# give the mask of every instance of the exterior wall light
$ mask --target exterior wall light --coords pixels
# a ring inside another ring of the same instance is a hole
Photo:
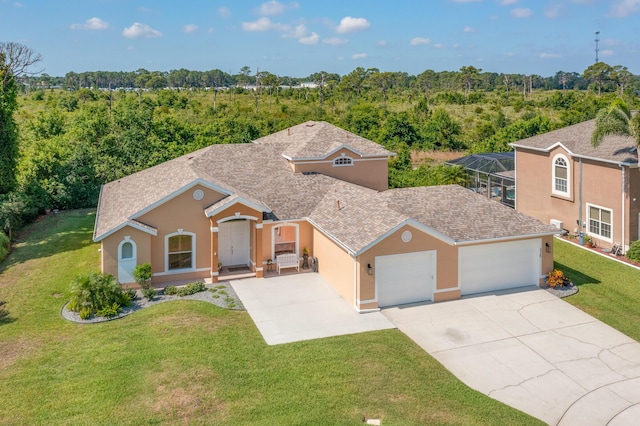
[[[545,245],[546,253],[550,253],[551,252],[551,248],[549,243],[545,243]]]
[[[372,267],[370,263],[368,263],[367,266],[367,271],[368,275],[372,275],[373,272]]]

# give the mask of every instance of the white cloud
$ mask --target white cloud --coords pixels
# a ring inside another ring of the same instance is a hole
[[[613,2],[611,11],[611,15],[618,18],[623,18],[632,14],[640,10],[640,0],[617,0]]]
[[[96,17],[93,17],[87,20],[86,20],[84,24],[73,24],[69,27],[74,30],[103,30],[108,29],[109,25],[108,23]]]
[[[505,6],[510,5],[517,4],[519,0],[500,0],[500,5]]]
[[[382,47],[386,47],[388,44],[389,43],[385,40],[379,40],[376,44],[377,46]]]
[[[275,0],[271,0],[264,3],[257,9],[257,13],[264,16],[267,15],[277,15],[282,14],[285,10],[285,5]]]
[[[186,33],[192,33],[197,31],[198,30],[198,26],[194,24],[188,24],[183,27],[183,31]]]
[[[542,59],[549,59],[560,58],[561,56],[560,54],[552,53],[542,53],[538,56]]]
[[[436,43],[433,45],[434,47],[439,49],[444,47],[445,46],[441,43]]]
[[[348,43],[348,40],[346,39],[341,38],[337,37],[329,37],[331,38],[326,38],[321,41],[325,44],[334,45],[340,45]]]
[[[475,29],[469,26],[466,26],[463,30],[463,32],[468,33],[472,33],[476,31]]]
[[[511,16],[515,18],[528,18],[532,16],[533,14],[532,10],[528,8],[516,8],[511,11]]]
[[[559,18],[562,14],[563,13],[564,5],[559,4],[555,4],[548,7],[544,9],[544,14],[547,18],[551,19],[555,19]]]
[[[227,18],[231,16],[231,11],[228,7],[224,6],[217,8],[218,15],[222,17]]]
[[[364,18],[355,18],[348,16],[341,19],[340,23],[336,29],[336,32],[340,33],[344,33],[360,31],[364,30],[370,27],[370,24],[368,20]]]
[[[295,27],[292,31],[287,34],[286,34],[282,37],[290,38],[294,38],[298,39],[305,36],[307,33],[307,29],[305,25],[304,24],[300,24]]]
[[[265,17],[260,17],[257,21],[253,22],[244,22],[241,24],[244,31],[248,31],[252,32],[273,30],[280,31],[286,31],[291,28],[287,25],[272,22],[269,18]]]
[[[367,58],[367,54],[365,53],[357,53],[352,55],[352,59],[363,59]]]
[[[423,45],[427,45],[431,43],[431,39],[427,38],[417,37],[410,39],[410,43],[412,46]]]
[[[609,49],[604,49],[606,50],[602,50],[599,52],[601,56],[605,57],[609,57],[614,55],[615,53],[614,51]]]
[[[155,38],[163,36],[161,32],[150,27],[149,25],[135,22],[132,26],[128,27],[123,30],[122,35],[127,38],[138,38],[142,37],[149,38]]]
[[[316,32],[312,32],[310,36],[306,37],[302,37],[298,40],[301,44],[310,45],[314,45],[318,43],[319,41],[319,36]]]

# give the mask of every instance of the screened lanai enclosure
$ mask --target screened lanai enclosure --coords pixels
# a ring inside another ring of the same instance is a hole
[[[446,162],[449,165],[456,165],[464,167],[467,173],[466,187],[493,200],[497,201],[512,208],[515,208],[515,161],[513,152],[506,153],[497,153],[475,154]]]

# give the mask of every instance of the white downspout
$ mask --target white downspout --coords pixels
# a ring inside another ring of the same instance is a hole
[[[621,186],[622,184],[621,207],[622,221],[621,226],[622,230],[621,239],[621,246],[624,255],[626,251],[625,246],[625,221],[626,217],[625,212],[625,197],[626,199],[625,193],[626,185],[625,187],[626,173],[624,166],[625,165],[619,164],[621,168],[622,172],[622,179]]]
[[[360,309],[358,305],[357,292],[357,280],[358,282],[357,273],[357,258],[354,254],[353,259],[354,257],[354,267],[353,271],[354,277],[354,289],[353,287],[354,295],[354,306],[358,312]]]

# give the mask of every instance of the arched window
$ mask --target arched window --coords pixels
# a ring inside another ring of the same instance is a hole
[[[569,161],[563,154],[559,154],[554,157],[553,162],[553,182],[552,193],[564,196],[569,196],[570,181],[569,179],[570,175],[569,170]]]
[[[352,166],[353,164],[353,159],[350,157],[345,156],[341,156],[334,159],[333,164],[335,166]]]
[[[126,242],[122,244],[121,249],[121,258],[124,259],[131,259],[134,257],[133,252],[133,244],[130,242]]]
[[[165,237],[166,241],[166,260],[167,270],[192,269],[195,267],[195,234],[186,232],[179,231],[178,233],[170,234]]]

